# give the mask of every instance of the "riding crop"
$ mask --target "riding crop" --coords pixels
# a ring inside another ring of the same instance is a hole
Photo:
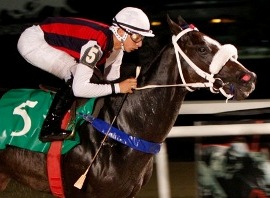
[[[128,93],[124,94],[124,97],[123,97],[118,110],[111,123],[110,126],[107,131],[106,134],[103,139],[101,143],[90,164],[86,170],[83,175],[81,175],[79,179],[75,182],[74,187],[81,189],[86,178],[88,172],[97,156],[103,145],[106,140],[111,129],[120,112],[125,101],[128,95]],[[140,72],[141,67],[139,66],[137,66],[136,71],[136,80]]]

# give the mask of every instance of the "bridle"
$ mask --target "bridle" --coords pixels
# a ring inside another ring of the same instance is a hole
[[[234,59],[236,62],[237,56],[237,49],[232,45],[228,44],[220,46],[219,51],[215,55],[210,65],[209,64],[209,69],[210,73],[205,72],[192,62],[190,59],[183,51],[179,46],[177,42],[182,36],[191,31],[200,31],[192,25],[182,31],[177,35],[172,35],[172,42],[174,46],[177,63],[180,76],[183,84],[168,85],[149,85],[135,89],[138,90],[157,87],[185,86],[184,87],[191,92],[195,90],[190,88],[191,87],[195,88],[208,87],[212,93],[221,93],[227,98],[226,102],[234,96],[232,94],[228,94],[224,91],[223,86],[226,85],[220,78],[214,78],[214,75],[218,73],[229,59]],[[190,83],[186,83],[182,70],[182,66],[180,60],[180,54],[182,57],[197,74],[203,78],[209,82]]]

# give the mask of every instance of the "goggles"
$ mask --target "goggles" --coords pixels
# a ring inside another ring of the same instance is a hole
[[[129,35],[130,35],[132,41],[136,43],[137,43],[143,40],[144,38],[144,36],[140,35],[142,34],[132,32],[129,30],[128,30],[122,26],[122,23],[118,22],[114,17],[113,22],[122,29]],[[126,23],[125,25],[127,26]]]
[[[126,33],[130,35],[131,40],[136,43],[137,43],[141,42],[144,38],[144,36],[140,35],[141,34],[129,32],[125,30]]]

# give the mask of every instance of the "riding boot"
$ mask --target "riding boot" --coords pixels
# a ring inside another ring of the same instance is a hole
[[[62,120],[67,112],[71,107],[75,99],[72,89],[72,81],[73,79],[71,78],[60,89],[55,95],[47,115],[45,119],[40,133],[39,138],[42,142],[49,142],[63,140],[68,138],[72,133],[72,131],[61,129]]]

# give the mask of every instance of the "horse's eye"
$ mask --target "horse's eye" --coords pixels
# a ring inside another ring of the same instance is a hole
[[[206,48],[204,47],[199,47],[198,49],[199,53],[206,54],[207,52]]]

